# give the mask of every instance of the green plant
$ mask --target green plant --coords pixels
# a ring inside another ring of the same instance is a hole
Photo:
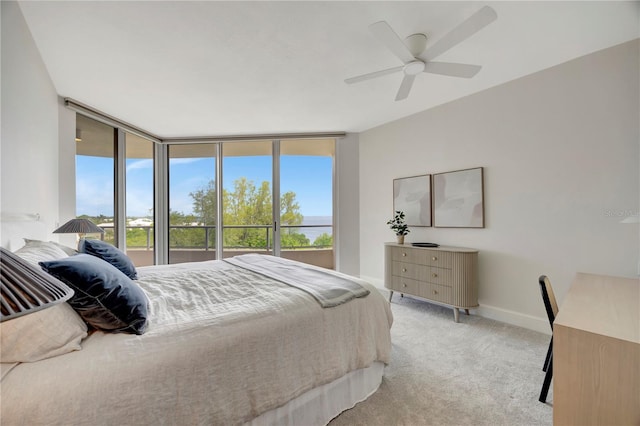
[[[390,225],[390,229],[394,231],[397,236],[403,236],[407,235],[410,231],[409,232],[408,226],[405,222],[405,216],[404,212],[400,211],[395,211],[393,219],[389,220],[386,224]]]

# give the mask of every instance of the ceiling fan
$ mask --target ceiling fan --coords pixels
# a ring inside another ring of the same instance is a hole
[[[404,42],[399,37],[384,20],[370,25],[369,29],[377,39],[387,46],[403,63],[403,65],[354,77],[344,80],[348,84],[352,84],[401,71],[403,71],[404,76],[395,99],[397,101],[407,98],[414,82],[415,76],[423,72],[466,78],[470,78],[476,75],[482,67],[477,65],[441,62],[432,62],[433,59],[474,34],[495,20],[497,16],[495,10],[488,6],[484,6],[474,14],[444,36],[433,45],[425,50],[427,38],[425,34],[414,34],[407,37]]]

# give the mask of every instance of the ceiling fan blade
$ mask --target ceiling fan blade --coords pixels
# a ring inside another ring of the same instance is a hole
[[[369,25],[369,30],[373,33],[375,37],[388,47],[404,64],[415,60],[415,58],[400,38],[384,20],[373,24]]]
[[[476,75],[482,67],[477,65],[442,62],[426,62],[424,72],[449,76],[466,78],[470,78]]]
[[[488,6],[485,6],[444,36],[431,47],[426,49],[424,53],[419,58],[426,62],[430,61],[459,43],[465,40],[492,22],[497,19],[497,14],[494,9]]]
[[[349,78],[345,80],[345,83],[351,84],[367,80],[386,75],[394,73],[402,70],[404,66],[400,66],[392,68],[374,72],[354,77]]]
[[[415,79],[415,75],[406,74],[403,79],[400,86],[395,99],[397,101],[407,98],[412,86]]]

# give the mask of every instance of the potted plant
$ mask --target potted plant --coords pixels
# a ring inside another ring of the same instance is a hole
[[[410,232],[408,226],[405,222],[405,216],[404,212],[400,211],[395,211],[394,217],[390,220],[387,223],[396,235],[398,244],[404,244],[404,236]]]

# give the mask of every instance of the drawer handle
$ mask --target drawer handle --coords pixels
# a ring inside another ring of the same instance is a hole
[[[402,268],[402,272],[407,272],[407,269],[406,268]]]
[[[437,290],[433,290],[433,293],[437,295],[438,293],[438,291]]]
[[[403,283],[403,287],[406,288],[407,286],[407,284],[405,283]]]
[[[407,255],[407,254],[403,252],[402,255],[404,257],[408,256]]]
[[[432,259],[432,261],[436,261],[439,259],[435,256],[433,256]]]
[[[438,277],[438,274],[436,273],[432,273],[432,277],[434,278]]]

